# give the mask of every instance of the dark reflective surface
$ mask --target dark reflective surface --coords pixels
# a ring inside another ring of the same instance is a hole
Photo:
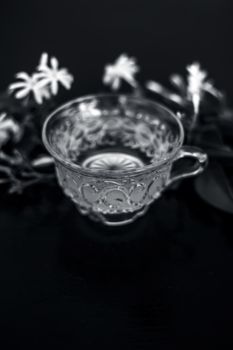
[[[100,346],[104,348],[118,349],[123,346],[129,349],[145,349],[173,347],[177,346],[182,342],[208,341],[213,340],[218,344],[232,344],[231,328],[233,311],[233,246],[231,231],[232,216],[225,214],[206,205],[192,191],[192,182],[186,181],[175,191],[169,191],[151,207],[147,214],[133,224],[119,228],[109,228],[90,221],[78,213],[72,203],[64,197],[58,188],[38,188],[28,192],[23,196],[1,196],[0,221],[1,225],[0,246],[0,267],[1,285],[0,294],[1,308],[0,321],[2,334],[8,345],[29,345],[39,349],[44,343],[59,347],[67,346],[71,348],[78,346],[91,349]]]

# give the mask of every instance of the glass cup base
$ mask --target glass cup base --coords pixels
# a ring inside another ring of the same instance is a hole
[[[144,164],[140,158],[133,154],[129,154],[125,151],[126,152],[119,152],[116,148],[116,151],[114,148],[114,151],[107,151],[97,152],[96,154],[89,156],[83,161],[82,165],[85,169],[86,168],[97,170],[129,170],[134,169],[141,168],[145,165]]]
[[[106,225],[111,226],[119,226],[129,224],[133,222],[138,218],[145,214],[149,207],[147,205],[143,207],[136,211],[127,213],[113,214],[105,214],[91,211],[91,212],[87,211],[87,210],[82,208],[78,205],[76,203],[76,207],[80,213],[84,215],[88,215],[92,220],[99,222],[101,222]]]

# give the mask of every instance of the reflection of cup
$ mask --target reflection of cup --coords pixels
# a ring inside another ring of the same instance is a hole
[[[55,159],[58,180],[65,193],[73,200],[80,212],[109,225],[119,225],[131,222],[136,218],[144,214],[149,204],[159,197],[164,189],[174,181],[181,178],[195,175],[202,172],[207,162],[206,154],[196,149],[189,147],[182,147],[184,135],[182,124],[179,120],[171,111],[156,103],[146,99],[141,99],[130,96],[108,94],[104,95],[88,96],[74,100],[62,106],[50,115],[43,126],[43,140],[46,147]],[[171,173],[173,162],[184,157],[190,157],[195,160],[192,168],[173,177]]]

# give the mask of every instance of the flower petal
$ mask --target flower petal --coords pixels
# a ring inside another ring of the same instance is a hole
[[[51,81],[51,91],[53,95],[56,95],[58,91],[58,81],[54,79]]]
[[[14,90],[22,87],[26,87],[28,85],[24,82],[17,82],[15,83],[14,83],[10,85],[9,85],[8,89],[10,90]]]
[[[30,80],[31,78],[29,74],[25,72],[20,72],[16,74],[16,78],[25,80],[26,81]]]
[[[51,60],[51,67],[55,70],[59,69],[58,68],[58,64],[59,65],[58,61],[56,57],[52,57]]]
[[[120,80],[117,76],[112,82],[112,89],[116,91],[117,90],[119,89],[120,85]]]
[[[47,67],[48,63],[48,53],[44,52],[45,53],[42,53],[39,64],[38,69],[39,70],[44,68]]]
[[[40,88],[40,92],[42,97],[46,99],[47,99],[51,98],[51,94],[48,87],[47,86],[45,87]]]
[[[70,75],[67,69],[66,68],[63,68],[59,69],[59,74],[61,74],[64,75],[62,74],[66,75]]]
[[[49,77],[45,76],[41,79],[39,81],[38,79],[37,85],[36,83],[37,88],[42,88],[46,86],[51,83],[51,79]]]
[[[15,97],[18,99],[24,98],[25,97],[29,94],[31,90],[27,87],[23,88],[25,89],[22,89],[16,93]]]
[[[38,74],[50,74],[48,73],[52,70],[47,66],[40,66],[42,67],[38,67],[38,71],[41,73],[35,73]]]
[[[63,79],[59,79],[60,83],[67,89],[70,89],[71,87],[71,82],[69,80]]]
[[[34,89],[33,91],[33,95],[35,100],[38,104],[42,104],[42,99],[43,101],[42,97],[41,92],[40,94],[39,90]]]
[[[7,113],[1,113],[0,116],[0,123],[6,119],[7,115]]]
[[[74,79],[74,78],[70,73],[66,72],[66,73],[62,71],[64,70],[59,70],[58,74],[59,78],[65,79],[66,80],[70,82],[71,83],[73,83]]]

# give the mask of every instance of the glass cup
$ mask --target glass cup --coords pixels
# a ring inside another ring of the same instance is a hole
[[[174,181],[201,173],[207,163],[207,155],[200,150],[192,147],[183,147],[184,132],[180,120],[169,110],[156,102],[127,95],[106,94],[83,97],[76,99],[62,106],[51,114],[44,123],[43,132],[43,141],[48,151],[54,157],[58,180],[65,194],[70,197],[82,214],[86,214],[91,218],[102,222],[107,225],[120,225],[132,222],[138,217],[144,214],[149,205],[160,196],[167,187]],[[192,164],[187,166],[185,171],[178,172],[174,177],[171,171],[175,161],[185,157],[193,159]]]

